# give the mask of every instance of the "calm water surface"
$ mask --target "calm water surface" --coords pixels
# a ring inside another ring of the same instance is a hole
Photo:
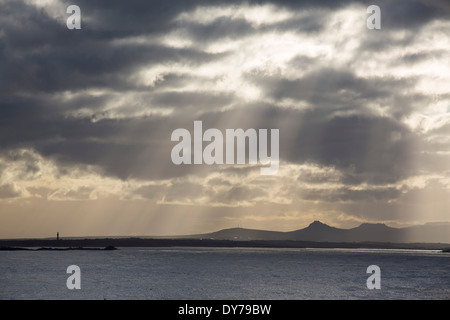
[[[450,299],[450,254],[431,251],[390,250],[318,249],[263,249],[241,248],[120,248],[114,251],[0,251],[0,299],[268,299],[272,300],[285,299]],[[81,290],[69,290],[66,286],[67,275],[66,270],[69,265],[78,265],[81,270]],[[365,274],[368,265],[378,265],[381,269],[381,290],[367,290],[366,281],[370,274]]]

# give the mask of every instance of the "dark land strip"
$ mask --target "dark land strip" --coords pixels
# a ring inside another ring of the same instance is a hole
[[[438,243],[407,243],[361,242],[326,242],[283,240],[227,240],[205,239],[166,239],[144,238],[91,238],[89,239],[8,239],[0,240],[0,250],[71,250],[113,250],[119,247],[216,247],[229,248],[233,247],[252,248],[349,248],[372,249],[412,249],[435,250],[442,250],[449,253],[450,244]]]

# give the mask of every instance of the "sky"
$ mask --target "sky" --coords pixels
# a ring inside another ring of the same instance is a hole
[[[443,0],[354,1],[314,0],[253,1],[21,0],[0,0],[0,238],[17,238],[65,236],[173,235],[209,232],[232,227],[288,231],[304,228],[316,219],[335,227],[350,228],[365,222],[382,223],[395,227],[450,220],[450,3]],[[176,144],[170,137],[175,128],[184,128],[192,132],[194,121],[202,121],[204,129],[279,129],[279,171],[273,175],[261,175],[259,164],[174,165],[170,153]],[[379,5],[381,12],[381,29],[367,29],[367,6]],[[78,5],[81,11],[81,29],[68,29],[66,22],[71,15],[66,12],[68,5]]]

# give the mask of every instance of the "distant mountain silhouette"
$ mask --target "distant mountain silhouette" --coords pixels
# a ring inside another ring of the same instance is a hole
[[[288,232],[283,232],[251,229],[237,228],[224,229],[216,232],[195,235],[183,236],[185,238],[209,239],[224,240],[237,240],[241,241],[250,240],[281,240],[304,241],[331,242],[380,242],[403,243],[450,243],[450,223],[431,223],[419,226],[415,226],[403,228],[393,228],[381,223],[364,223],[357,227],[349,229],[342,229],[329,226],[319,221],[315,221],[306,228]]]
[[[315,241],[338,242],[342,242],[341,239],[344,239],[346,230],[333,227],[327,225],[319,221],[315,221],[306,228],[290,232],[287,232],[288,238],[290,240],[296,240],[301,239],[307,241]]]

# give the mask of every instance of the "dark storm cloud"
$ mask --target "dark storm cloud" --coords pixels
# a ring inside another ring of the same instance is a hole
[[[417,137],[405,127],[388,118],[364,117],[359,116],[337,117],[325,122],[322,118],[315,118],[315,114],[307,114],[303,120],[303,124],[297,131],[293,128],[291,133],[296,132],[295,137],[297,147],[289,149],[285,158],[295,161],[313,161],[329,166],[335,166],[344,171],[344,183],[354,183],[366,181],[372,183],[392,183],[408,176],[411,172],[413,164],[415,145]]]
[[[221,201],[225,203],[232,203],[242,201],[250,201],[258,197],[267,197],[267,192],[260,188],[256,188],[254,187],[250,188],[245,186],[237,186],[233,187],[225,193],[217,198],[216,200]]]
[[[417,157],[415,153],[420,140],[410,129],[390,118],[369,116],[327,117],[327,110],[317,110],[303,111],[258,105],[253,107],[249,106],[245,108],[218,113],[205,114],[199,119],[193,117],[174,120],[169,128],[174,126],[186,128],[192,132],[193,120],[203,120],[204,130],[211,127],[224,131],[228,127],[222,123],[228,123],[227,118],[234,118],[233,127],[238,128],[275,128],[277,123],[284,124],[280,128],[280,155],[282,160],[300,164],[309,162],[327,166],[334,166],[343,173],[340,182],[354,184],[365,182],[380,184],[385,183],[392,183],[411,174]],[[164,129],[162,124],[159,128],[169,136],[171,130]],[[165,154],[168,154],[170,147],[166,146]],[[137,147],[135,151],[142,152],[142,148]],[[215,168],[206,166],[206,170]],[[253,115],[250,119],[245,114]],[[242,170],[251,170],[249,167]],[[170,123],[162,120],[164,124]],[[149,138],[152,131],[149,130]],[[184,172],[186,168],[178,172]]]
[[[103,23],[110,33],[86,26],[81,33],[72,32],[62,23],[48,16],[44,10],[40,10],[21,1],[7,1],[0,4],[2,34],[0,36],[0,80],[1,94],[19,91],[32,92],[42,91],[51,92],[66,90],[88,89],[94,87],[104,87],[117,89],[131,89],[125,77],[144,65],[158,64],[176,61],[195,65],[220,58],[223,54],[210,54],[194,49],[177,49],[155,44],[135,44],[117,45],[111,41],[121,38],[119,30],[127,30],[126,26],[132,25],[138,28],[137,22],[141,16],[142,27],[138,34],[147,34],[152,30],[158,30],[160,34],[165,32],[164,25],[153,19],[144,20],[147,15],[156,15],[160,20],[170,19],[185,6],[156,14],[152,8],[158,3],[148,4],[140,11],[131,4],[107,2],[102,10],[101,2],[92,6],[91,1],[85,3],[79,2],[87,16],[94,15],[94,21]],[[108,24],[111,13],[117,18],[116,22]],[[129,24],[125,23],[123,17],[133,18],[134,22]],[[131,31],[123,36],[134,35]],[[136,13],[136,17],[130,15]]]
[[[2,53],[9,55],[13,54],[15,50],[39,49],[43,49],[51,47],[53,49],[62,46],[79,43],[86,38],[75,35],[68,37],[70,34],[63,24],[49,16],[46,12],[26,3],[21,0],[15,1],[4,1],[0,2],[0,11],[1,17],[0,19],[1,27],[3,31],[0,38],[0,48],[11,50]]]
[[[267,31],[271,30],[278,31],[287,31],[289,30],[300,33],[314,34],[322,31],[326,23],[330,13],[330,11],[321,10],[319,11],[308,11],[308,16],[296,17],[288,19],[261,27],[261,30]]]
[[[75,2],[68,0],[63,0],[67,5],[74,4],[78,5],[83,11],[90,18],[87,27],[98,31],[102,35],[109,38],[113,38],[136,35],[147,34],[162,34],[171,30],[174,26],[173,18],[182,12],[193,10],[198,6],[205,5],[223,4],[223,1],[192,0],[178,1],[153,1],[131,0],[127,1],[115,0],[101,0],[97,1],[81,0]],[[228,1],[224,3],[234,3],[237,1]]]
[[[402,29],[403,33],[401,36],[396,35],[389,33],[374,33],[362,39],[358,49],[362,53],[371,53],[391,50],[392,49],[402,49],[409,46],[413,44],[418,34],[417,30],[407,29]]]
[[[155,45],[129,44],[125,46],[116,46],[107,41],[135,35],[146,34],[163,34],[178,26],[171,20],[183,11],[193,9],[203,3],[197,1],[179,2],[150,2],[134,1],[125,3],[121,1],[77,1],[78,5],[83,8],[83,12],[94,25],[84,27],[82,35],[71,32],[61,23],[47,16],[45,12],[19,1],[8,1],[1,4],[2,12],[8,17],[3,24],[4,33],[0,40],[0,53],[3,58],[0,63],[1,76],[0,81],[1,87],[6,91],[50,91],[83,89],[94,87],[105,87],[117,89],[129,87],[124,76],[143,65],[153,63],[164,63],[168,61],[188,61],[192,63],[205,62],[219,57],[191,49],[178,49]],[[207,26],[187,26],[191,35],[200,39],[211,39],[241,36],[253,30],[243,19],[236,21],[223,16]],[[395,16],[402,12],[407,17],[412,15],[414,23],[424,23],[436,15],[430,6],[410,1],[405,6],[393,5],[393,10],[383,10],[383,19],[400,21]],[[308,1],[291,2],[286,0],[280,4],[293,9],[301,6],[322,8],[342,6],[345,2],[333,1],[320,2]],[[301,18],[308,20],[291,23],[301,30],[313,28],[314,23],[309,18]],[[381,39],[372,46],[379,48],[390,42]],[[415,17],[423,11],[425,16],[422,20]],[[217,1],[211,4],[222,4]],[[370,42],[364,46],[371,46]],[[428,10],[423,10],[424,5]]]
[[[178,49],[155,45],[130,45],[119,47],[112,44],[105,44],[97,43],[80,46],[56,48],[50,51],[46,50],[21,54],[17,57],[12,56],[0,62],[0,71],[2,75],[0,83],[5,91],[21,91],[34,92],[38,91],[51,92],[66,90],[74,90],[94,88],[108,88],[118,90],[131,89],[132,85],[127,82],[127,76],[143,66],[171,62],[187,62],[193,64],[204,63],[224,55],[209,54],[192,49]]]
[[[436,19],[447,18],[450,16],[450,11],[444,10],[438,7],[431,2],[423,1],[399,0],[395,1],[383,1],[381,5],[383,14],[383,27],[392,28],[413,29],[424,25]]]
[[[236,118],[235,126],[246,128],[274,128],[280,122],[280,159],[295,163],[317,163],[321,165],[335,167],[343,173],[340,182],[354,184],[365,182],[378,184],[387,183],[393,183],[410,175],[414,170],[416,155],[421,139],[407,127],[391,118],[366,115],[342,116],[329,116],[329,111],[325,109],[316,109],[304,111],[259,105],[244,111],[234,110],[233,114]],[[246,113],[252,114],[252,120],[244,118]],[[226,119],[227,114],[222,113],[221,117]],[[212,123],[212,127],[221,125]]]
[[[197,91],[193,92],[189,92],[165,91],[166,92],[153,94],[151,98],[151,102],[158,106],[172,107],[183,108],[191,108],[196,110],[200,110],[216,108],[220,108],[221,106],[225,106],[229,104],[235,100],[235,97],[231,94],[216,94],[208,92]]]
[[[391,77],[379,77],[365,78],[357,76],[352,71],[329,68],[322,68],[320,67],[315,70],[311,71],[301,78],[293,80],[274,76],[273,77],[249,74],[248,78],[256,83],[264,89],[265,94],[276,100],[280,100],[284,98],[291,98],[299,100],[305,100],[311,103],[315,107],[325,107],[329,108],[348,107],[353,109],[364,108],[364,106],[361,102],[392,97],[401,96],[401,89],[407,88],[414,84],[416,79],[412,78],[404,79],[398,79]],[[296,57],[293,61],[294,65],[301,63],[303,57]],[[408,96],[413,101],[418,98]],[[309,62],[307,58],[305,63]]]
[[[68,31],[64,23],[48,16],[44,11],[19,1],[8,1],[0,3],[0,98],[0,146],[4,151],[22,147],[32,149],[64,166],[95,165],[105,174],[123,179],[163,179],[197,172],[195,167],[178,167],[171,164],[170,157],[171,148],[170,133],[177,128],[192,128],[193,120],[199,120],[192,110],[199,107],[208,112],[202,115],[206,126],[225,130],[224,124],[238,128],[280,128],[281,159],[294,163],[310,162],[335,167],[344,173],[344,182],[356,184],[365,181],[373,183],[394,182],[411,174],[414,144],[421,140],[394,118],[409,113],[414,103],[424,102],[425,98],[417,94],[408,96],[401,94],[405,89],[415,84],[416,79],[366,78],[357,75],[352,71],[320,66],[320,59],[298,56],[291,61],[293,68],[305,64],[313,65],[314,69],[303,77],[295,80],[255,73],[247,76],[266,96],[278,101],[287,98],[308,101],[313,108],[307,111],[280,108],[260,102],[250,105],[242,101],[234,111],[217,112],[218,108],[236,102],[236,95],[228,93],[218,95],[204,91],[176,91],[176,87],[189,83],[208,80],[192,74],[175,71],[162,75],[152,88],[145,88],[149,93],[148,99],[143,99],[142,109],[158,106],[189,110],[166,117],[158,116],[124,119],[100,119],[104,108],[116,99],[115,95],[93,96],[85,95],[66,101],[51,95],[68,91],[82,93],[85,89],[106,88],[118,93],[144,89],[128,81],[128,76],[148,65],[158,66],[178,62],[194,69],[207,62],[219,62],[230,53],[212,54],[197,48],[175,48],[157,44],[121,43],[116,41],[139,35],[161,36],[180,27],[194,41],[206,42],[212,40],[250,36],[260,31],[243,19],[221,17],[206,25],[173,21],[179,14],[203,5],[229,5],[230,1],[96,1],[80,0],[74,3],[82,8],[83,28],[80,33]],[[444,17],[448,12],[417,1],[400,1],[396,4],[381,1],[383,28],[418,28],[435,19]],[[348,5],[348,1],[255,1],[248,4],[271,3],[289,9],[320,8],[324,15],[278,22],[261,28],[265,30],[295,30],[303,32],[320,32],[328,14],[333,10]],[[360,50],[403,46],[413,42],[415,36],[412,32],[399,42],[385,34],[365,39]],[[390,101],[393,118],[375,116],[368,111],[367,103],[377,99]],[[98,113],[98,117],[68,115],[84,108]],[[173,199],[186,190],[186,186],[174,185],[168,195]],[[358,111],[358,115],[337,115],[329,110]],[[228,168],[227,170],[244,174],[252,168]],[[362,4],[373,4],[368,1],[357,1]],[[238,199],[230,192],[230,199]],[[209,167],[201,170],[216,170]]]
[[[383,118],[356,116],[327,118],[325,113],[317,110],[304,112],[296,110],[260,106],[253,109],[237,110],[203,115],[204,129],[214,127],[224,131],[226,127],[220,123],[228,117],[236,117],[232,127],[239,128],[273,128],[276,122],[284,123],[280,133],[280,159],[295,163],[311,162],[327,166],[333,166],[344,172],[341,182],[356,184],[363,182],[379,183],[394,182],[411,174],[412,161],[416,158],[413,152],[417,137],[405,127],[388,118]],[[171,164],[170,153],[174,144],[169,140],[173,128],[185,128],[192,131],[193,121],[197,119],[193,116],[189,118],[180,118],[152,117],[141,119],[103,120],[93,123],[88,119],[67,119],[58,124],[50,121],[48,126],[41,128],[43,121],[31,126],[21,135],[15,137],[18,143],[32,147],[45,156],[52,158],[65,165],[96,165],[103,169],[105,174],[125,179],[129,178],[144,179],[162,179],[191,173],[199,170],[194,166],[176,166]],[[212,171],[217,170],[214,166],[203,166],[202,170]],[[246,118],[245,114],[252,114],[252,119]],[[159,169],[163,163],[165,170]]]
[[[395,188],[386,188],[370,190],[355,190],[344,187],[343,188],[331,189],[312,189],[298,190],[299,198],[305,200],[335,202],[385,202],[390,200],[397,199],[401,195],[401,191]]]
[[[326,166],[335,167],[342,172],[341,182],[345,183],[356,184],[367,182],[378,184],[391,183],[407,177],[413,172],[417,152],[421,139],[406,126],[391,118],[366,115],[331,116],[328,109],[299,110],[280,108],[268,105],[259,105],[239,110],[221,113],[219,118],[205,117],[204,128],[211,127],[221,128],[220,120],[227,122],[227,117],[234,117],[234,127],[239,128],[280,128],[280,156],[282,160],[300,164],[305,163],[316,163]],[[244,115],[251,114],[251,120]]]
[[[323,8],[329,10],[335,10],[353,4],[358,4],[367,8],[369,5],[377,5],[381,8],[382,14],[382,26],[391,29],[419,28],[424,25],[436,19],[448,19],[450,16],[450,7],[446,0],[398,0],[394,1],[388,0],[326,0],[322,1],[308,0],[279,0],[275,1],[265,0],[261,0],[253,3],[271,3],[293,9],[294,10],[314,8]]]
[[[62,126],[55,131],[55,135],[59,134],[64,135],[64,139],[44,140],[33,143],[34,148],[43,155],[55,160],[61,165],[69,166],[84,165],[93,165],[98,167],[103,174],[124,179],[132,178],[137,179],[164,179],[190,173],[195,168],[175,166],[170,162],[170,154],[172,146],[170,139],[173,124],[165,118],[151,117],[152,118],[113,120],[102,120],[94,123],[86,119],[75,119],[72,128],[68,127],[68,123],[64,122]]]
[[[286,157],[292,161],[309,161],[316,162],[329,166],[334,166],[344,169],[351,169],[345,177],[351,180],[355,179],[360,182],[380,183],[393,182],[406,177],[411,173],[415,136],[406,128],[388,118],[363,117],[359,116],[337,117],[325,122],[322,118],[315,118],[315,114],[307,114],[302,120],[303,125],[296,131],[293,127],[292,134],[297,146],[288,150]]]
[[[0,119],[0,142],[3,147],[31,147],[35,144],[43,143],[48,141],[69,140],[73,139],[77,140],[95,137],[99,139],[103,139],[108,137],[113,138],[116,131],[115,121],[105,121],[95,125],[87,118],[80,118],[66,117],[64,111],[64,106],[45,97],[33,97],[25,98],[11,97],[3,98],[1,111],[3,116]]]
[[[414,44],[415,40],[420,33],[420,29],[432,22],[450,19],[450,7],[445,0],[427,1],[415,0],[400,0],[398,1],[374,1],[374,4],[379,4],[381,11],[381,30],[390,31],[394,32],[382,32],[368,33],[363,37],[359,47],[361,54],[366,53],[381,52],[396,48],[402,50]],[[413,62],[424,58],[423,53],[415,53],[413,54],[408,54],[404,56],[404,63]],[[393,33],[396,31],[402,31],[402,35]],[[436,52],[432,55],[435,56],[440,53]]]
[[[177,26],[186,30],[189,36],[196,40],[196,41],[205,42],[213,40],[216,41],[219,39],[228,38],[233,38],[247,36],[256,31],[249,22],[242,18],[220,17],[207,24],[202,24],[189,21],[190,22],[177,23]]]
[[[448,52],[440,50],[431,50],[429,51],[425,51],[413,53],[405,54],[396,61],[393,61],[392,64],[393,65],[401,63],[402,64],[406,64],[413,65],[418,63],[425,62],[428,60],[433,59],[440,58],[447,54],[448,54]]]
[[[332,68],[323,68],[318,65],[300,79],[288,79],[277,76],[264,76],[257,73],[247,75],[248,79],[264,89],[264,94],[278,102],[286,98],[308,102],[311,108],[326,108],[331,115],[337,111],[352,111],[364,115],[373,113],[370,108],[370,103],[378,103],[388,110],[393,117],[399,119],[411,113],[417,107],[429,102],[429,97],[422,93],[409,91],[420,79],[415,77],[401,78],[391,76],[375,77],[363,77],[355,75],[352,71]],[[317,63],[311,58],[296,57],[291,62],[293,66],[303,62],[314,65]]]
[[[193,21],[187,21],[177,22],[176,26],[182,29],[190,37],[200,44],[221,40],[234,39],[249,37],[260,32],[268,32],[275,31],[279,32],[292,31],[300,33],[309,33],[320,32],[325,24],[329,13],[323,11],[317,12],[312,10],[308,16],[290,18],[274,23],[268,23],[256,26],[242,17],[233,17],[221,16],[208,23],[200,23]]]

